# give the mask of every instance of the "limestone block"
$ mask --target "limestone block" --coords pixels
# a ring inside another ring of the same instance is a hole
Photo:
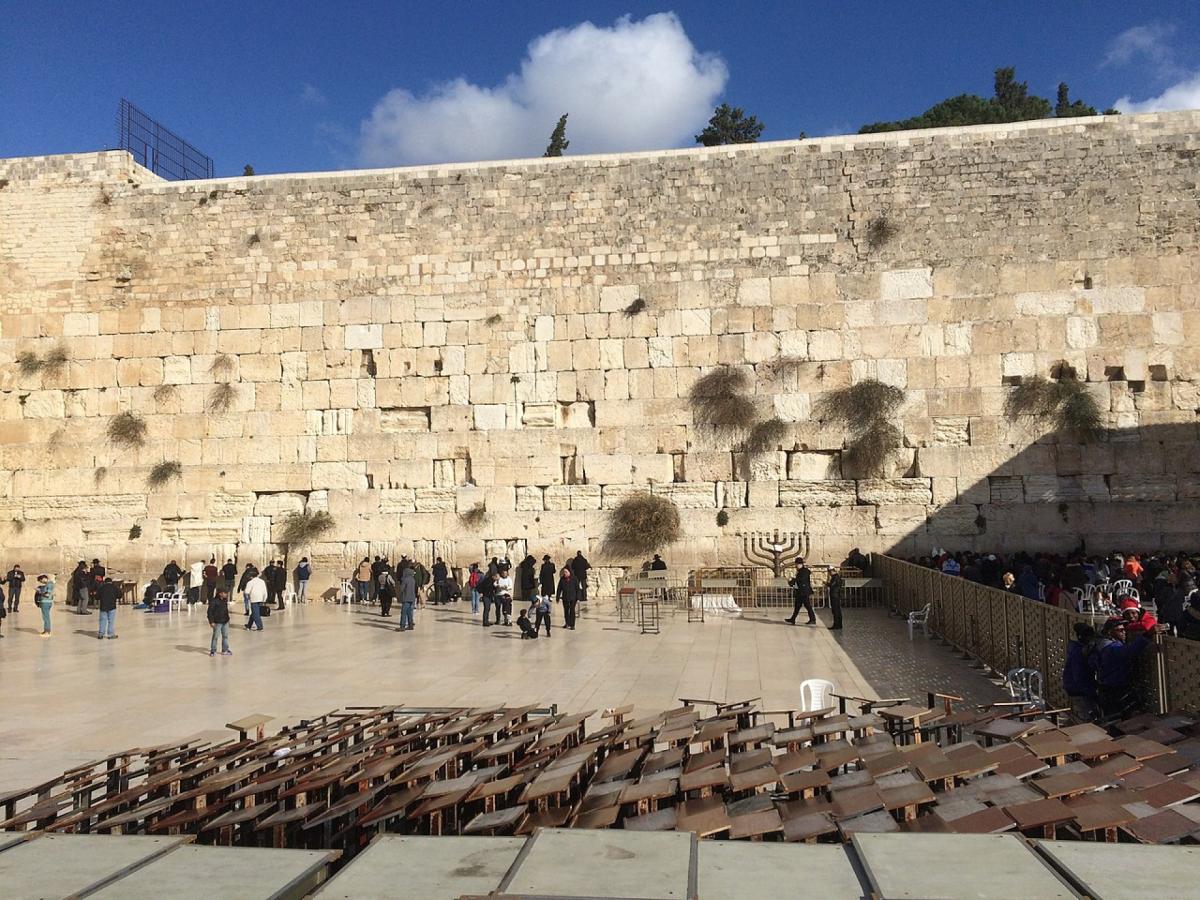
[[[807,303],[812,299],[808,276],[778,276],[770,278],[770,294],[772,304],[776,306],[794,306],[800,304]]]
[[[1112,500],[1116,502],[1164,502],[1176,500],[1178,488],[1176,475],[1142,474],[1115,474],[1108,480]]]
[[[555,403],[535,403],[524,405],[522,409],[522,424],[527,427],[554,427],[557,423],[559,405]]]
[[[671,455],[667,454],[631,454],[632,468],[631,479],[633,483],[652,482],[672,482],[674,475],[674,464]]]
[[[804,509],[804,523],[806,531],[811,534],[831,535],[843,535],[853,537],[859,537],[875,532],[876,511],[874,506],[848,506],[842,507],[820,506],[809,506]]]
[[[932,504],[932,489],[929,478],[899,478],[897,479],[865,479],[858,482],[858,499],[860,503],[876,504],[882,506],[894,504],[905,504],[926,506]]]
[[[544,510],[543,488],[534,486],[517,486],[515,502],[517,512],[539,512]]]
[[[780,354],[780,341],[776,335],[768,333],[756,332],[745,335],[744,356],[746,363],[754,364],[766,362],[777,358]]]
[[[231,493],[217,491],[207,495],[208,507],[208,515],[214,519],[222,519],[241,518],[253,514],[257,495],[250,491]]]
[[[245,516],[241,521],[240,541],[243,543],[261,546],[270,542],[271,536],[271,517],[265,517]]]
[[[601,312],[621,312],[641,296],[641,288],[636,285],[615,285],[602,287],[600,291],[600,303],[599,307]]]
[[[842,333],[834,331],[811,331],[808,336],[808,358],[815,360],[832,360],[839,359],[842,355]]]
[[[712,324],[711,319],[711,311],[706,309],[686,309],[681,311],[680,318],[680,330],[683,335],[707,335],[711,333]]]
[[[312,487],[319,489],[363,489],[367,487],[365,462],[356,461],[354,462],[314,462],[311,467],[311,475]]]
[[[548,511],[565,511],[570,509],[570,498],[569,485],[549,485],[543,489],[543,501],[544,509]],[[599,497],[599,489],[597,488],[597,500]]]
[[[1109,501],[1110,495],[1107,480],[1101,476],[1076,476],[1064,477],[1049,475],[1028,475],[1021,478],[1023,489],[1023,498],[1026,503],[1044,503],[1094,501]]]
[[[300,494],[283,492],[258,495],[253,511],[253,516],[277,518],[291,514],[304,512],[305,506],[305,496]]]
[[[990,503],[997,504],[1020,503],[1024,498],[1024,486],[1023,479],[1019,476],[997,476],[988,476],[987,480],[990,490]]]
[[[412,513],[417,512],[414,488],[389,488],[379,491],[379,512],[388,515]]]
[[[944,505],[956,502],[958,498],[957,479],[945,477],[930,478],[932,489],[932,501],[934,505]]]
[[[611,485],[630,484],[632,480],[632,470],[633,460],[629,454],[584,454],[583,459],[583,468],[584,476],[590,484],[603,485]]]
[[[451,513],[457,510],[457,491],[455,487],[427,487],[414,489],[415,512],[420,513],[432,513],[436,512]]]
[[[748,486],[746,482],[738,481],[718,481],[716,485],[717,506],[721,509],[741,509],[747,507],[749,500]],[[774,501],[771,505],[772,509],[778,506],[778,495],[777,486],[775,486]]]
[[[853,506],[857,499],[855,482],[830,480],[814,482],[788,480],[779,482],[779,505],[785,507],[838,506]]]
[[[949,505],[936,510],[927,520],[927,531],[932,535],[936,535],[940,537],[955,536],[968,536],[980,534],[982,530],[976,521],[980,515],[979,509],[972,505]]]
[[[593,406],[587,402],[576,402],[560,404],[561,427],[566,428],[592,428]]]
[[[732,454],[726,451],[697,451],[685,453],[683,460],[683,473],[686,480],[691,481],[726,481],[732,478]]]
[[[815,481],[836,480],[841,478],[840,465],[840,454],[828,452],[795,451],[787,453],[787,479],[794,481]]]
[[[58,390],[41,390],[28,393],[22,409],[23,417],[31,419],[62,419],[65,415],[65,401],[63,392]]]
[[[709,509],[717,507],[716,485],[708,482],[695,482],[693,483],[670,483],[653,485],[652,490],[655,495],[666,497],[681,509]]]
[[[1145,311],[1145,288],[1125,285],[1124,287],[1097,288],[1084,292],[1082,296],[1090,302],[1093,316],[1118,313],[1139,313]]]
[[[1066,319],[1066,343],[1069,348],[1078,349],[1087,349],[1097,345],[1099,338],[1098,326],[1095,319],[1088,317],[1073,316]]]
[[[933,280],[932,269],[928,267],[880,272],[879,295],[881,300],[906,300],[933,297]]]
[[[170,384],[188,384],[192,382],[191,363],[190,357],[182,356],[167,356],[163,362],[164,368],[163,383]]]
[[[648,360],[650,368],[664,368],[674,365],[673,345],[669,337],[651,337],[648,342]]]
[[[584,485],[566,485],[566,489],[571,511],[596,510],[601,509],[602,499],[602,490],[600,485],[588,484]],[[606,496],[609,491],[607,487],[603,489]]]
[[[767,306],[771,304],[771,278],[745,278],[738,284],[737,295],[737,301],[740,306]]]
[[[344,350],[380,349],[384,348],[383,333],[383,326],[379,324],[349,324],[344,327]]]
[[[1080,295],[1073,291],[1047,291],[1039,292],[1018,293],[1014,298],[1017,312],[1023,316],[1070,316],[1076,314]]]
[[[506,429],[506,407],[502,404],[482,404],[474,406],[474,427],[479,431],[500,430]]]
[[[278,382],[282,376],[282,366],[281,357],[277,355],[251,354],[237,357],[240,380],[254,382]]]
[[[786,478],[787,466],[787,454],[782,451],[769,451],[749,455],[741,454],[742,465],[738,467],[745,471],[744,467],[748,462],[748,474],[750,482],[765,481],[778,481]]]
[[[877,530],[880,534],[895,535],[913,533],[924,533],[927,517],[927,507],[922,505],[905,503],[897,503],[879,507],[876,513]]]

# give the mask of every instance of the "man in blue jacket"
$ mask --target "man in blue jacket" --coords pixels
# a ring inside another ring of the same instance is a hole
[[[1104,625],[1102,637],[1096,646],[1091,658],[1096,677],[1098,699],[1102,710],[1108,716],[1122,715],[1141,706],[1134,684],[1137,663],[1142,654],[1153,645],[1148,638],[1140,635],[1128,640],[1124,621],[1120,619],[1109,619]],[[1156,626],[1155,631],[1160,630],[1161,626]]]

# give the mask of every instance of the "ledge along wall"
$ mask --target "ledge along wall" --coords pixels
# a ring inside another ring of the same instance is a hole
[[[336,527],[304,548],[328,580],[365,554],[441,554],[463,563],[486,554],[598,552],[607,512],[632,491],[653,490],[680,506],[686,539],[664,553],[674,565],[742,561],[742,534],[780,529],[805,534],[811,559],[834,562],[851,547],[899,552],[1023,546],[1196,545],[1200,342],[1200,112],[1042,122],[640,154],[164,183],[121,152],[0,160],[0,529],[6,560],[65,574],[77,558],[100,556],[125,573],[157,572],[168,558],[275,556],[287,513],[328,509]],[[844,465],[845,430],[815,419],[821,395],[869,377],[904,388],[906,400],[894,419],[905,440],[879,478]],[[1114,439],[1081,446],[1046,423],[1009,423],[1002,410],[1015,378],[1050,374],[1066,363],[1088,381]],[[697,426],[687,396],[697,377],[719,364],[746,369],[758,418],[780,417],[787,433],[772,449],[748,457],[737,438]],[[123,449],[105,437],[110,419],[125,410],[145,419],[145,445]],[[30,350],[43,358],[61,344],[70,360],[59,369],[23,374],[15,357]],[[149,470],[162,461],[179,462],[182,476],[151,490]],[[208,411],[217,381],[234,386],[228,411]],[[1160,425],[1187,438],[1169,445],[1145,433]],[[484,506],[483,522],[467,525],[460,514]]]

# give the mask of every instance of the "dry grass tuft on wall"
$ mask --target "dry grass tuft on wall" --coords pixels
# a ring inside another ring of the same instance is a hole
[[[23,375],[30,375],[35,374],[41,370],[43,365],[43,361],[35,352],[29,351],[23,351],[16,356],[15,361],[19,372]]]
[[[868,246],[873,250],[878,250],[888,243],[896,234],[898,230],[894,224],[885,216],[880,216],[871,220],[868,225],[867,234]]]
[[[51,374],[56,374],[62,371],[69,361],[69,355],[65,346],[59,343],[48,352],[42,362],[41,366],[42,370]]]
[[[756,454],[778,449],[789,433],[789,426],[777,417],[755,423],[753,427],[742,444],[742,451],[751,454]]]
[[[226,378],[231,375],[234,369],[234,360],[229,354],[218,354],[213,360],[209,368],[209,372],[218,378]]]
[[[133,541],[139,539],[142,534],[142,530],[139,524],[135,524],[129,529],[128,540]]]
[[[867,476],[880,474],[894,451],[902,447],[903,439],[900,430],[889,422],[879,420],[857,434],[848,442],[843,458],[850,470]]]
[[[485,504],[479,503],[459,514],[458,519],[465,527],[476,528],[482,526],[486,519],[487,513]]]
[[[892,423],[906,397],[902,389],[871,379],[847,387],[831,391],[821,398],[816,407],[820,420],[843,425],[848,430],[847,443],[843,457],[848,466],[864,476],[880,474],[893,452],[903,445],[902,432]]]
[[[750,386],[750,379],[744,370],[723,366],[706,373],[694,383],[689,393],[690,403],[696,423],[724,432],[745,430],[751,427],[755,418],[753,403],[747,394]]]
[[[182,474],[182,465],[177,461],[162,461],[154,466],[147,475],[146,484],[152,489],[161,487],[173,480],[181,478]]]
[[[222,413],[231,409],[237,397],[237,390],[235,385],[225,382],[221,382],[214,385],[209,395],[207,403],[207,410],[212,413]]]
[[[336,523],[332,516],[326,511],[305,511],[290,514],[283,519],[282,542],[291,545],[297,545],[309,543],[334,529]]]
[[[1041,376],[1033,376],[1014,386],[1006,399],[1005,413],[1010,422],[1025,418],[1051,422],[1057,430],[1074,434],[1082,443],[1099,439],[1103,433],[1103,416],[1096,399],[1084,383],[1073,378],[1053,381]]]
[[[610,512],[603,547],[608,554],[621,557],[642,556],[652,553],[680,540],[682,536],[680,514],[675,504],[667,498],[643,492],[629,495]]]
[[[164,403],[174,399],[178,394],[178,386],[173,384],[161,384],[155,388],[152,395],[154,400],[159,403]]]
[[[646,301],[642,298],[637,298],[623,310],[625,317],[631,318],[644,311],[647,307]]]
[[[147,429],[146,422],[140,417],[128,410],[120,413],[111,419],[107,429],[107,434],[110,441],[119,446],[128,448],[139,447],[145,444]]]

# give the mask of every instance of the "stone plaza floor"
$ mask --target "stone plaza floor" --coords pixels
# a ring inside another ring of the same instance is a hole
[[[0,649],[0,791],[24,787],[120,749],[181,739],[257,712],[277,717],[272,726],[344,706],[390,704],[417,706],[557,705],[567,713],[633,703],[640,714],[676,706],[680,697],[731,700],[760,697],[765,709],[799,708],[799,682],[808,677],[830,678],[840,692],[869,697],[923,696],[928,689],[948,689],[979,703],[1001,697],[997,688],[948,649],[919,635],[910,642],[904,623],[881,610],[846,610],[844,631],[829,631],[827,610],[819,627],[788,626],[782,609],[749,609],[741,619],[709,617],[705,623],[688,623],[685,614],[664,617],[659,635],[641,635],[636,625],[618,622],[612,603],[589,603],[573,632],[554,627],[551,640],[521,641],[516,626],[482,629],[465,602],[418,610],[416,631],[399,634],[397,616],[381,619],[376,608],[312,602],[270,616],[262,633],[245,631],[239,602],[230,625],[233,657],[208,657],[210,632],[203,608],[156,615],[121,607],[117,614],[118,640],[96,640],[97,615],[79,616],[56,604],[52,638],[39,638],[41,615],[30,603],[5,620]]]

